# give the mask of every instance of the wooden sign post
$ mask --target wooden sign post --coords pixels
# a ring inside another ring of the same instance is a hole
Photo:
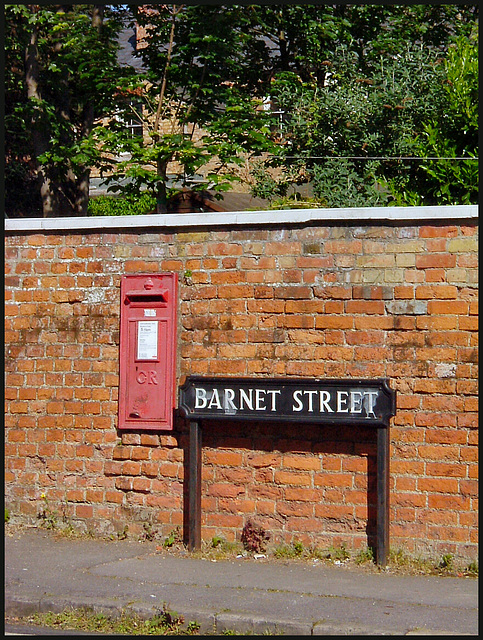
[[[234,420],[280,421],[326,425],[341,424],[355,426],[371,426],[377,428],[377,532],[376,561],[378,565],[385,566],[388,558],[389,542],[389,420],[396,412],[396,391],[390,388],[387,379],[363,380],[266,379],[256,378],[225,378],[190,376],[180,388],[179,408],[190,423],[189,498],[189,551],[201,548],[201,473],[202,421],[215,419]]]

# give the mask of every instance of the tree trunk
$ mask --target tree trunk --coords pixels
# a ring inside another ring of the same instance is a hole
[[[158,183],[157,198],[157,214],[163,214],[167,212],[167,190],[166,186],[167,174],[167,162],[163,160],[158,160],[157,165],[157,175],[163,179]]]
[[[52,215],[55,207],[52,196],[51,183],[46,168],[37,161],[37,158],[48,149],[49,138],[48,133],[42,125],[41,120],[42,116],[40,106],[41,105],[35,104],[31,122],[31,132],[36,168],[37,177],[39,184],[43,210],[43,217],[48,217]],[[38,55],[38,40],[39,32],[38,27],[35,23],[32,28],[32,32],[25,53],[25,78],[27,89],[27,96],[29,100],[41,102]]]
[[[87,216],[89,197],[90,173],[90,168],[86,167],[82,173],[78,178],[76,182],[76,192],[74,206],[74,211],[76,216]],[[91,102],[84,109],[82,130],[82,134],[85,138],[91,134],[94,124],[95,117],[94,106]],[[100,35],[103,23],[104,15],[104,5],[94,5],[92,15],[91,24],[97,31],[98,35]]]
[[[168,69],[169,69],[174,42],[174,38],[176,23],[176,16],[184,9],[184,5],[172,6],[171,21],[171,25],[167,56],[158,102],[154,125],[154,132],[158,137],[159,131],[160,121],[166,87]],[[156,209],[158,214],[163,214],[167,212],[167,189],[166,185],[168,161],[158,159],[157,164],[157,176],[162,178],[162,181],[158,183],[157,194],[157,205]]]
[[[90,174],[91,172],[87,166],[75,182],[74,215],[79,216],[87,216],[89,197]],[[86,137],[90,135],[94,125],[95,115],[94,106],[91,101],[85,108],[83,113],[82,136]],[[91,24],[100,36],[103,23],[104,15],[104,5],[94,5],[92,15]]]
[[[104,9],[105,5],[101,5],[95,4],[97,5],[93,5],[92,26],[100,33],[102,27],[104,16]]]
[[[77,182],[77,190],[75,204],[75,212],[76,216],[86,216],[87,214],[89,198],[90,170],[88,167],[80,177]]]
[[[25,53],[25,76],[28,98],[40,104],[34,104],[34,112],[31,124],[31,132],[38,179],[42,201],[43,217],[78,216],[86,216],[89,197],[89,187],[90,169],[86,167],[80,176],[76,176],[71,168],[67,168],[67,173],[62,180],[54,179],[49,174],[49,169],[38,161],[39,157],[49,149],[49,128],[42,120],[41,102],[42,98],[40,80],[38,41],[39,37],[39,25],[33,24],[30,40]],[[60,81],[63,86],[62,97],[62,104],[58,105],[60,116],[68,126],[70,118],[68,75],[66,71],[61,77]],[[92,132],[95,116],[94,105],[89,103],[84,110],[81,135],[86,138]],[[104,5],[93,5],[92,25],[99,33],[102,27],[104,12]],[[60,5],[58,10],[70,11],[70,5]],[[72,141],[65,136],[62,142],[68,146]],[[62,49],[59,42],[55,48],[58,53]],[[64,132],[70,129],[66,126]]]

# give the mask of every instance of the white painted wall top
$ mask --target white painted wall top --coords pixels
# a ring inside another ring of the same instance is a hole
[[[22,218],[5,220],[5,231],[34,232],[89,230],[107,231],[117,229],[133,229],[138,228],[163,229],[172,228],[178,231],[195,227],[231,227],[247,225],[267,225],[317,223],[327,223],[335,225],[339,222],[355,222],[366,225],[376,222],[402,223],[406,222],[423,223],[427,221],[453,222],[478,219],[478,205],[450,205],[444,206],[338,208],[329,208],[248,211],[191,213],[183,214],[156,214],[125,216],[73,217],[63,218]]]

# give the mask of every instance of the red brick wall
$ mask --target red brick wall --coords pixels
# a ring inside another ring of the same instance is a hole
[[[477,551],[477,227],[472,225],[425,225],[289,225],[164,233],[151,229],[143,231],[8,233],[6,238],[5,321],[6,349],[6,503],[13,517],[34,521],[46,507],[56,512],[57,521],[100,533],[116,533],[128,526],[130,534],[142,536],[145,526],[162,537],[187,523],[187,425],[179,418],[173,433],[117,432],[119,313],[120,275],[174,270],[179,273],[178,381],[188,374],[349,378],[388,377],[398,393],[397,414],[391,425],[390,547],[413,553],[448,553],[475,558]],[[216,534],[239,540],[243,525],[249,517],[269,530],[272,544],[297,540],[321,547],[344,543],[353,550],[375,542],[375,430],[259,423],[205,424],[203,435],[202,538],[209,539]]]

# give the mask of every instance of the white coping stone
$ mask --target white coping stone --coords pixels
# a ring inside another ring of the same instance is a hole
[[[384,222],[422,222],[428,220],[448,221],[478,219],[478,205],[449,205],[443,206],[341,208],[334,209],[324,208],[225,212],[221,213],[215,212],[176,214],[150,214],[126,216],[71,217],[61,218],[31,218],[5,219],[5,231],[37,231],[102,230],[134,228],[174,228],[178,231],[184,229],[194,227],[227,227],[246,225],[267,225],[313,223],[334,223],[352,221],[367,224],[377,221]]]

